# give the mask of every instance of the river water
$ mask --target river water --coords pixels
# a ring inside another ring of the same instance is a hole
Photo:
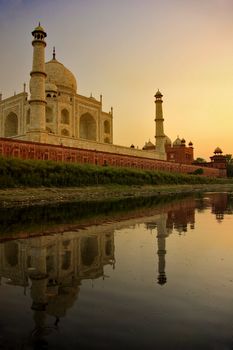
[[[0,293],[0,349],[187,349],[233,349],[233,195],[225,193],[206,193],[197,197],[173,198],[160,202],[151,200],[132,206],[133,200],[128,206],[112,204],[106,207],[106,202],[101,213],[101,205],[90,206],[88,210],[76,205],[72,211],[70,207],[60,212],[61,208],[13,209],[2,209],[0,213],[0,274],[1,278]],[[72,212],[72,217],[67,214]]]

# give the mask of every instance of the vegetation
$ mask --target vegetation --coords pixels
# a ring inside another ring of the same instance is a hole
[[[204,172],[202,168],[198,168],[192,173],[195,175],[202,175]]]
[[[207,178],[203,176],[172,173],[157,171],[141,170],[126,168],[108,167],[104,167],[93,165],[70,163],[60,163],[49,161],[44,161],[24,160],[5,158],[0,158],[0,188],[18,187],[22,186],[33,187],[38,187],[42,186],[51,187],[73,187],[110,184],[129,185],[144,185],[148,184],[152,185],[173,184],[223,183],[222,179]]]
[[[227,176],[229,177],[233,177],[233,159],[231,154],[226,154],[227,168]]]
[[[206,163],[208,162],[204,159],[200,157],[198,157],[192,162],[195,164],[201,164]]]

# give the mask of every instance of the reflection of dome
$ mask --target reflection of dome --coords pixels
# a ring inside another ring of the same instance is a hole
[[[223,153],[221,149],[218,147],[217,147],[214,152],[214,154],[222,154]]]
[[[72,307],[76,300],[78,296],[79,290],[79,286],[75,286],[71,287],[72,286],[68,287],[60,287],[59,290],[59,294],[51,297],[48,300],[48,304],[46,308],[47,313],[54,316],[59,317],[63,317],[65,316],[68,309]]]
[[[173,142],[173,146],[180,146],[181,144],[181,140],[178,136],[177,139]]]
[[[63,64],[59,62],[55,59],[51,60],[45,64],[45,71],[47,75],[46,82],[47,83],[51,83],[55,84],[58,88],[65,88],[71,90],[73,91],[71,92],[76,92],[77,88],[77,85],[76,80],[74,76]]]
[[[57,92],[57,86],[55,84],[47,82],[45,85],[45,91],[48,92]]]

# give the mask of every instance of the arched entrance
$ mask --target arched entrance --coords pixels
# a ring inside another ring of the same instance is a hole
[[[69,112],[65,109],[64,108],[61,112],[61,123],[64,124],[69,124]]]
[[[82,263],[86,266],[91,266],[95,261],[95,260],[98,256],[98,244],[97,237],[83,237],[81,241],[81,253]]]
[[[48,107],[46,107],[46,123],[52,123],[53,121],[53,112],[52,108]]]
[[[12,112],[9,114],[8,114],[5,120],[5,131],[4,133],[5,137],[10,137],[18,135],[18,118],[16,114]]]
[[[8,242],[4,244],[5,250],[5,258],[8,264],[8,265],[12,266],[12,267],[17,265],[18,263],[18,245],[14,242]]]
[[[110,124],[108,120],[105,120],[104,123],[104,133],[108,133],[109,135],[110,131]]]
[[[97,141],[96,140],[96,122],[94,118],[91,114],[87,113],[86,113],[82,115],[80,119],[80,138]]]

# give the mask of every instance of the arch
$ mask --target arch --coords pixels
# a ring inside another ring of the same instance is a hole
[[[110,141],[109,137],[105,137],[107,138],[104,138],[104,143],[110,143]]]
[[[63,255],[62,256],[62,269],[64,270],[68,270],[70,268],[71,264],[71,251],[65,251]]]
[[[110,122],[107,120],[105,120],[104,123],[104,133],[108,133],[109,135],[110,131]]]
[[[47,98],[51,98],[51,94],[48,93],[46,96]]]
[[[46,269],[47,273],[49,273],[54,272],[55,260],[54,255],[47,255],[46,258]]]
[[[81,245],[81,256],[83,264],[87,266],[91,266],[94,262],[98,255],[98,244],[97,237],[84,237],[86,238],[82,238]]]
[[[62,129],[61,131],[61,135],[65,136],[69,136],[69,131],[66,129]]]
[[[105,243],[105,253],[108,257],[109,256],[112,254],[112,242],[113,241],[109,240]]]
[[[26,124],[29,125],[30,123],[30,109],[27,110],[26,119]]]
[[[46,123],[52,123],[53,121],[53,111],[51,107],[46,106]]]
[[[69,124],[69,113],[67,109],[63,109],[61,112],[61,123],[64,124]]]
[[[8,264],[13,267],[14,265],[15,267],[18,263],[18,247],[17,243],[13,242],[6,242],[4,246],[5,258]]]
[[[6,117],[5,122],[5,137],[7,137],[16,136],[18,133],[18,118],[16,114],[12,112]]]
[[[97,141],[96,140],[96,122],[94,118],[91,114],[87,113],[84,113],[80,118],[80,138]]]

